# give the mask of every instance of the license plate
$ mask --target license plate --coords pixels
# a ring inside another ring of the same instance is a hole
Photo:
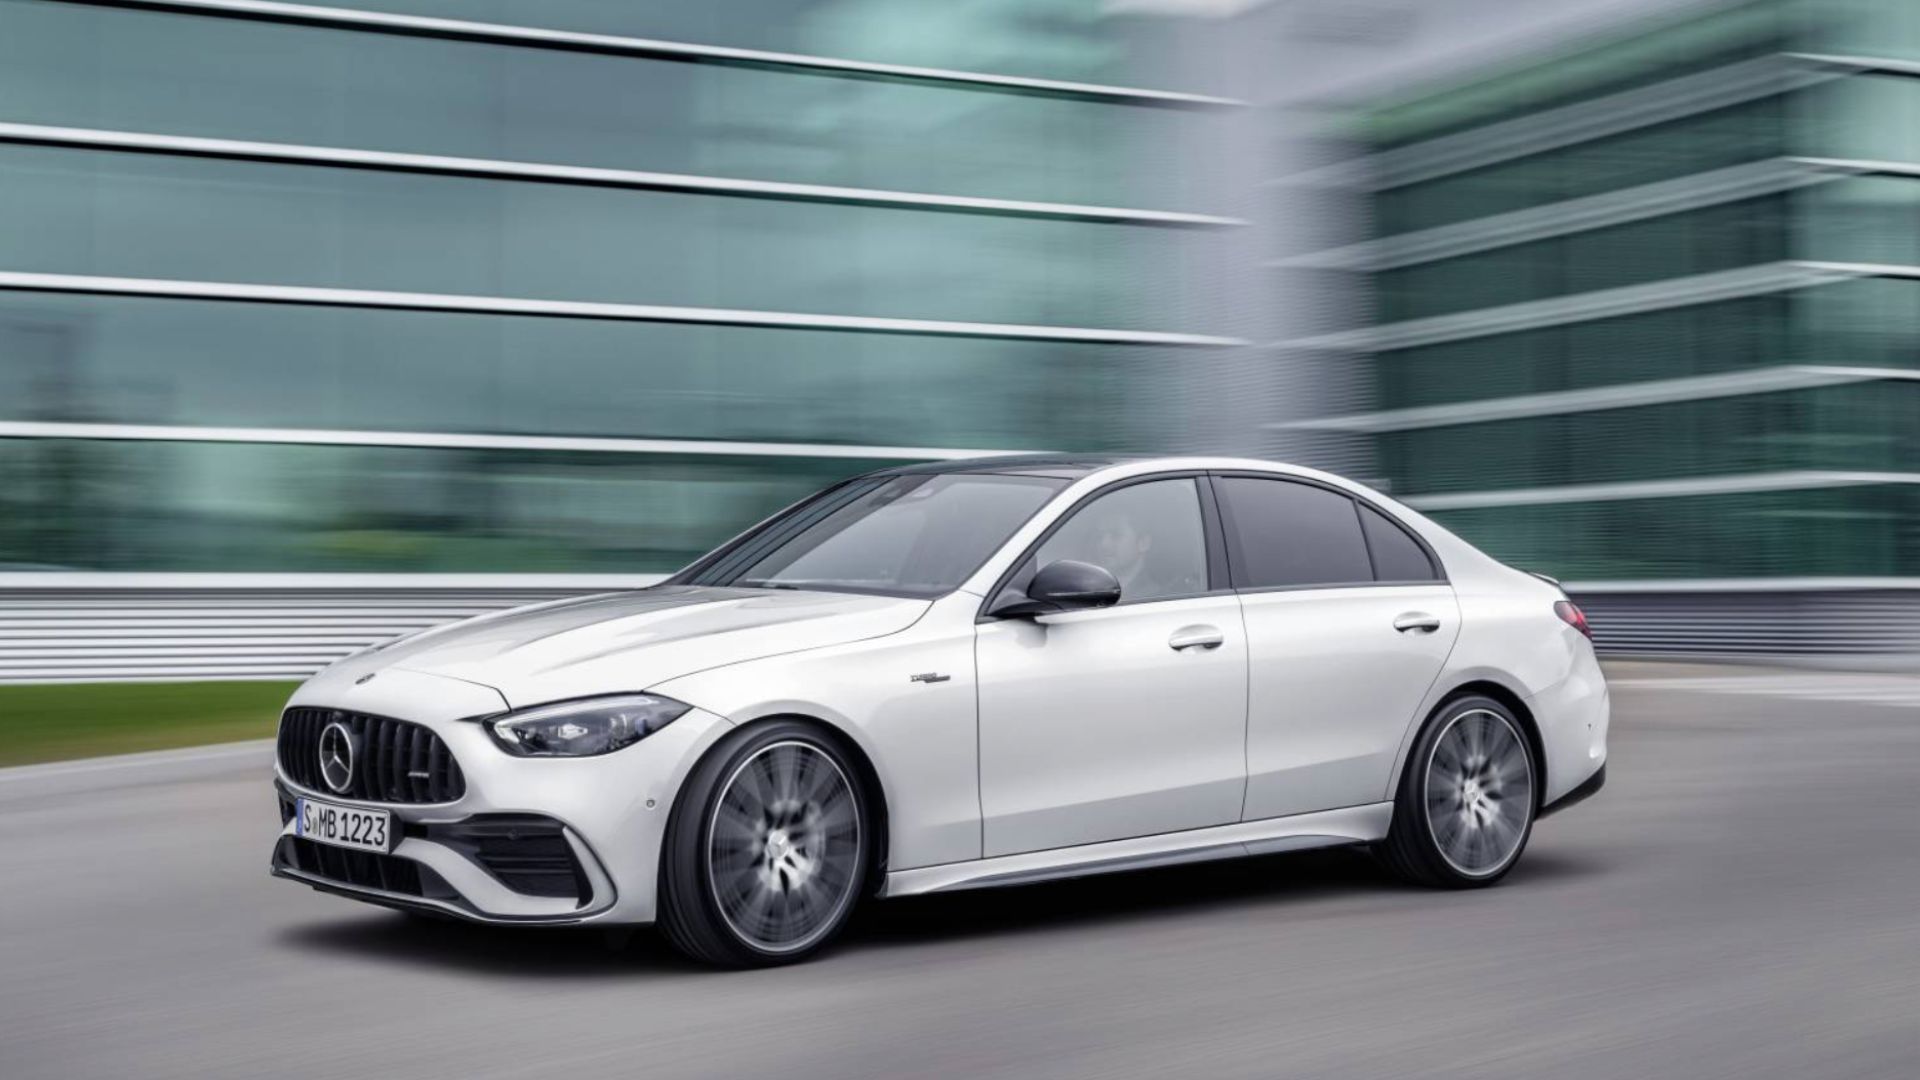
[[[385,853],[391,851],[393,831],[391,811],[334,804],[303,797],[296,801],[295,824],[296,835],[334,846]]]

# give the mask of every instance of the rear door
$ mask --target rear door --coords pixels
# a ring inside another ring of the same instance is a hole
[[[1458,607],[1435,557],[1414,535],[1374,506],[1333,487],[1265,474],[1220,474],[1215,481],[1233,583],[1241,598],[1250,659],[1245,819],[1253,820],[1376,802],[1385,798],[1400,741],[1453,646],[1459,627]]]

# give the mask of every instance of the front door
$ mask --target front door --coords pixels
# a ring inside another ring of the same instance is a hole
[[[976,641],[984,850],[990,857],[1234,823],[1240,819],[1245,786],[1247,648],[1238,600],[1209,561],[1213,528],[1203,512],[1201,480],[1190,476],[1125,483],[1091,495],[1045,539],[1012,580],[1019,589],[1037,568],[1062,558],[1094,563],[1112,571],[1123,587],[1119,603],[1109,608],[982,623]]]

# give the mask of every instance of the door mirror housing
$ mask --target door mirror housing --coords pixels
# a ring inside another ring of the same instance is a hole
[[[1121,585],[1111,572],[1097,565],[1073,560],[1058,560],[1040,568],[1028,586],[1025,596],[1010,598],[991,609],[988,614],[995,617],[1030,617],[1046,614],[1111,606],[1121,599]]]

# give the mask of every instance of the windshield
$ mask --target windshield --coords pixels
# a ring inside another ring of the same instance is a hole
[[[931,598],[954,590],[1068,481],[1046,477],[969,473],[868,477],[831,489],[745,538],[714,562],[686,578],[688,584],[855,591]]]

